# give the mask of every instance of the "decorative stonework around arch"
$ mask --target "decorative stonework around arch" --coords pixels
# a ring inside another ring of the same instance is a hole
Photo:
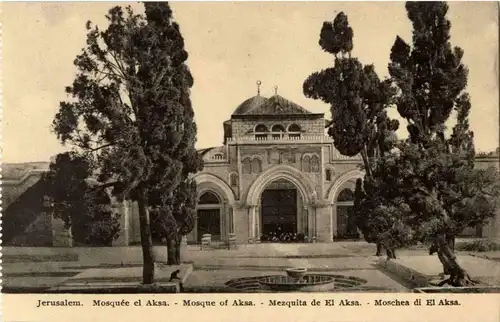
[[[355,169],[342,174],[337,178],[333,178],[333,183],[330,188],[329,187],[328,193],[326,198],[328,202],[334,203],[338,194],[340,191],[339,189],[348,181],[352,179],[363,178],[365,174],[362,170]]]
[[[260,175],[254,182],[249,189],[247,194],[246,203],[249,206],[255,206],[259,204],[261,194],[268,184],[279,179],[284,179],[293,183],[297,188],[301,194],[304,202],[311,203],[315,202],[317,198],[315,188],[308,178],[304,176],[300,170],[288,165],[278,165],[267,170]]]
[[[216,186],[224,195],[220,197],[227,198],[228,203],[232,206],[235,202],[235,198],[234,194],[232,190],[226,182],[220,178],[212,174],[206,173],[200,173],[196,175],[195,174],[194,178],[197,184],[201,186],[204,183],[210,183]],[[198,192],[199,196],[201,192],[209,189],[202,189]]]

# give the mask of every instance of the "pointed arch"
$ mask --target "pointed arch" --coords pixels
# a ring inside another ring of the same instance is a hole
[[[343,184],[350,180],[359,178],[363,179],[365,174],[364,172],[358,169],[355,169],[344,173],[334,180],[334,181],[329,190],[326,198],[327,198],[328,202],[334,203],[340,191],[339,189],[341,188]]]
[[[278,179],[284,179],[293,183],[297,188],[301,194],[304,202],[312,203],[316,201],[316,192],[313,185],[310,181],[300,170],[288,165],[277,165],[263,172],[254,182],[249,189],[247,194],[246,201],[247,205],[258,205],[259,203],[262,192],[268,184]]]
[[[225,198],[231,205],[235,203],[235,198],[234,194],[232,190],[226,182],[220,178],[212,174],[206,173],[200,173],[194,176],[194,180],[196,181],[197,185],[201,186],[205,183],[208,183],[217,187],[223,194],[221,197]],[[199,192],[200,196],[206,189],[201,188]]]

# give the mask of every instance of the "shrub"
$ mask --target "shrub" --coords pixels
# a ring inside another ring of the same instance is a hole
[[[500,244],[497,243],[487,239],[476,239],[478,240],[469,241],[461,243],[456,244],[456,249],[462,251],[483,252],[492,251],[496,251],[500,250]]]

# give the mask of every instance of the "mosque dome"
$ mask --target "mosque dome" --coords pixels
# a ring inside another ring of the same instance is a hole
[[[252,110],[264,104],[267,100],[267,98],[259,95],[256,95],[246,100],[237,107],[234,111],[232,115],[244,115],[246,114]]]

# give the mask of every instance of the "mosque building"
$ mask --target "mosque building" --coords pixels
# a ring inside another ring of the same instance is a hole
[[[276,93],[270,97],[261,96],[259,89],[257,95],[247,99],[236,108],[228,120],[223,122],[224,136],[223,145],[200,150],[205,163],[203,170],[193,176],[198,185],[197,225],[187,237],[188,243],[199,243],[204,234],[210,234],[213,242],[227,242],[230,236],[236,239],[236,243],[255,243],[272,240],[280,235],[286,235],[289,240],[309,242],[331,242],[341,239],[361,238],[351,216],[356,178],[363,178],[363,173],[360,169],[361,158],[341,155],[325,131],[328,121],[323,113],[313,113]],[[61,223],[47,215],[36,215],[36,211],[27,212],[18,207],[9,211],[9,205],[16,206],[16,199],[22,198],[29,187],[36,183],[40,176],[49,166],[45,163],[25,167],[9,177],[8,173],[14,166],[6,163],[7,179],[4,172],[4,202],[8,210],[4,214],[4,236],[10,236],[6,245],[59,246],[71,246],[71,242]],[[140,242],[138,212],[136,204],[129,202],[114,204],[120,215],[120,235],[113,245],[132,245]],[[464,232],[466,236],[481,237],[500,237],[499,216],[488,225]],[[476,159],[477,167],[498,166],[498,157]],[[10,225],[7,216],[22,216]],[[5,232],[6,228],[17,232]]]
[[[199,240],[204,233],[210,233],[213,240],[225,240],[232,232],[240,243],[254,243],[273,235],[286,234],[320,242],[357,235],[357,229],[349,221],[349,211],[353,204],[353,193],[356,179],[364,176],[359,167],[362,160],[358,157],[347,157],[340,154],[333,145],[332,139],[325,134],[326,121],[323,113],[313,113],[281,96],[276,94],[268,98],[259,94],[246,100],[235,109],[229,120],[224,122],[224,145],[202,150],[205,166],[203,171],[195,175],[200,195],[198,209],[197,226],[188,237],[189,242]]]

